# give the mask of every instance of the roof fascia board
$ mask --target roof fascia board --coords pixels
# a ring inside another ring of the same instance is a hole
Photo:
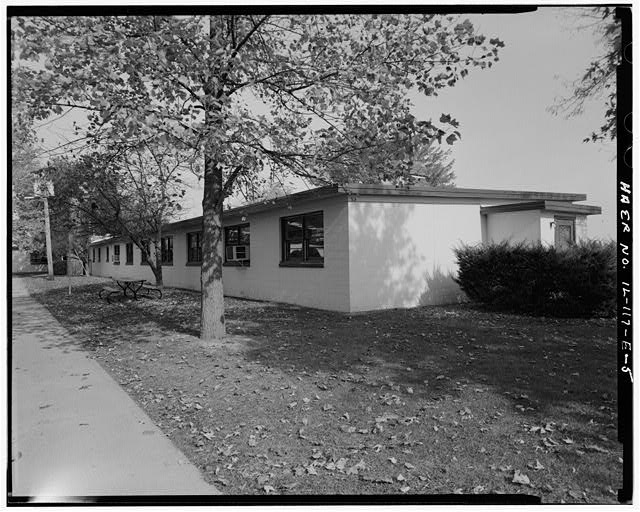
[[[601,214],[601,208],[597,206],[571,204],[566,202],[552,201],[543,201],[538,201],[500,205],[495,206],[481,207],[480,212],[482,214],[522,211],[538,210],[552,212],[577,214],[588,215]]]
[[[418,186],[406,187],[395,187],[388,185],[379,185],[347,184],[342,187],[349,194],[376,196],[397,196],[420,197],[462,198],[469,199],[492,200],[545,200],[568,201],[581,201],[586,200],[586,194],[541,192],[535,191],[521,191],[440,187],[422,187]]]
[[[339,186],[335,185],[326,186],[275,198],[266,200],[260,202],[233,208],[223,211],[223,218],[233,216],[253,213],[285,207],[291,204],[306,201],[326,198],[345,194],[346,192],[341,190]]]

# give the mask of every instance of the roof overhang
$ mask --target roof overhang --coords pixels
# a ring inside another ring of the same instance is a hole
[[[601,213],[601,208],[593,206],[574,205],[570,202],[586,200],[586,194],[503,190],[447,187],[432,187],[420,185],[397,186],[388,184],[368,184],[348,183],[341,185],[329,185],[229,209],[223,211],[223,219],[243,216],[286,207],[304,202],[341,196],[378,198],[382,201],[399,198],[414,199],[418,202],[426,202],[430,199],[461,201],[470,200],[480,203],[487,201],[520,201],[517,203],[486,207],[481,207],[481,213],[535,209],[552,209],[557,212],[592,215]],[[163,225],[163,232],[171,233],[176,231],[192,229],[196,231],[202,229],[203,216],[200,216]],[[110,239],[101,239],[89,244],[96,245],[106,242]],[[116,241],[115,236],[111,240]]]
[[[572,204],[565,202],[549,200],[516,203],[484,207],[479,208],[482,215],[483,214],[522,211],[539,210],[552,212],[579,215],[588,215],[601,214],[602,210],[597,206]]]
[[[586,201],[586,194],[541,192],[535,191],[523,191],[442,187],[413,186],[396,187],[392,185],[374,184],[347,184],[340,187],[345,193],[372,196],[399,196],[421,198],[473,199],[480,201],[510,200],[521,201],[543,200],[566,201]]]

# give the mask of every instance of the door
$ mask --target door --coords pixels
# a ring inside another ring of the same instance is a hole
[[[575,219],[559,218],[555,217],[555,247],[558,249],[565,249],[575,244]]]

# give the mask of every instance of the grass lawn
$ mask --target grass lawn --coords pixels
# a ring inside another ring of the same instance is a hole
[[[164,298],[108,304],[97,297],[100,278],[75,278],[73,296],[67,296],[65,277],[52,283],[40,278],[24,278],[31,292],[115,378],[209,480],[227,494],[359,494],[524,493],[540,496],[544,503],[614,503],[622,474],[621,445],[617,442],[616,389],[616,332],[614,320],[548,319],[482,312],[467,306],[431,307],[350,315],[278,304],[226,299],[228,340],[217,346],[206,346],[199,341],[199,293],[167,288]]]

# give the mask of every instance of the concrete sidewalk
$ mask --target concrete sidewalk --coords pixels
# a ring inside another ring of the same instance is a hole
[[[43,306],[30,297],[21,278],[13,278],[13,316],[11,373],[12,385],[11,410],[12,482],[11,497],[29,496],[53,500],[57,497],[91,496],[174,495],[202,495],[219,494],[218,490],[205,482],[198,471],[112,378],[80,349],[77,343]]]

